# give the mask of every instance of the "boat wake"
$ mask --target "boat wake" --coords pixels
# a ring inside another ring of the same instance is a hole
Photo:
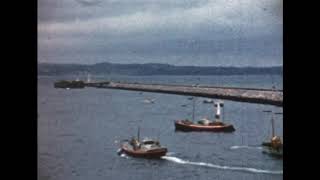
[[[231,146],[230,149],[257,149],[261,150],[264,148],[260,147],[255,146],[257,147],[253,146]]]
[[[283,172],[282,170],[280,171],[264,170],[260,169],[245,167],[241,167],[223,166],[209,163],[201,162],[194,162],[186,160],[181,159],[176,157],[170,156],[163,156],[162,159],[163,159],[180,164],[186,164],[200,166],[208,167],[218,169],[228,170],[241,171],[249,172],[253,173],[257,173],[274,174],[283,174]]]
[[[127,159],[130,158],[125,154],[121,154],[120,157],[123,157]]]
[[[121,157],[128,159],[130,158],[124,153],[123,153],[121,149],[118,149],[117,152],[117,154]]]
[[[170,156],[176,154],[175,152],[168,152],[166,155]]]

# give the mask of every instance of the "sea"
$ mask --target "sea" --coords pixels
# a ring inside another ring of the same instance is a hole
[[[271,138],[271,116],[275,119],[275,133],[283,139],[283,115],[279,114],[273,115],[264,111],[282,112],[282,107],[224,100],[223,121],[234,125],[236,131],[232,133],[190,132],[176,132],[174,126],[174,120],[192,118],[192,102],[188,96],[112,89],[100,89],[87,87],[83,89],[55,89],[53,83],[58,80],[74,80],[78,78],[85,81],[87,77],[69,76],[38,76],[38,180],[163,180],[270,180],[278,180],[283,179],[283,160],[264,153],[261,143]],[[103,81],[103,80],[124,82],[177,84],[188,85],[198,84],[204,85],[253,88],[282,89],[283,79],[278,75],[247,75],[213,76],[123,76],[119,75],[107,76],[91,76],[91,81]],[[123,154],[118,156],[120,141],[137,135],[138,127],[142,138],[146,137],[158,139],[162,145],[168,148],[168,154],[159,160],[142,159],[129,157]],[[214,118],[214,108],[212,104],[202,103],[206,98],[196,97],[195,102],[195,121],[205,117]],[[146,103],[145,99],[154,99],[154,103]]]

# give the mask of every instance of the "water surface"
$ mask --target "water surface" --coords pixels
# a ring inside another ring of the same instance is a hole
[[[191,118],[192,111],[191,102],[187,96],[119,90],[89,88],[65,90],[53,88],[53,82],[59,79],[74,78],[76,77],[38,77],[38,179],[62,180],[113,179],[129,180],[144,179],[152,180],[161,179],[250,179],[283,179],[282,171],[283,161],[262,153],[261,142],[269,138],[271,133],[270,115],[261,111],[271,109],[278,112],[282,112],[282,108],[264,105],[225,101],[224,116],[224,121],[233,124],[237,130],[233,133],[223,133],[191,132],[187,133],[175,132],[173,121],[182,118]],[[265,88],[271,88],[274,84],[277,88],[282,89],[282,80],[280,76],[146,76],[119,76],[101,77],[92,77],[93,80],[110,80],[153,83],[198,84],[242,87]],[[161,160],[149,160],[118,156],[116,152],[119,147],[118,141],[136,135],[138,125],[141,127],[141,135],[160,139],[161,143],[169,149],[169,154]],[[205,117],[213,118],[212,104],[202,104],[203,98],[197,98],[195,115],[197,119]],[[276,133],[282,137],[282,115],[276,115]],[[155,104],[143,103],[146,98],[155,98]]]

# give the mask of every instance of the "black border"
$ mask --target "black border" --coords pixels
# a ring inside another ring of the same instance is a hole
[[[6,170],[3,172],[8,173],[8,179],[37,179],[37,0],[19,1],[20,2],[14,1],[11,5],[5,4],[3,7],[5,13],[2,17],[7,23],[2,25],[2,30],[6,30],[2,34],[6,41],[1,44],[6,48],[2,50],[6,56],[1,60],[5,65],[2,66],[4,81],[2,87],[2,94],[5,99],[3,112],[7,115],[2,117],[3,127],[4,131],[2,138],[6,141],[6,145],[1,147],[7,152],[3,154],[7,162],[3,162],[6,169],[10,168],[10,172]]]
[[[317,121],[318,117],[312,117],[309,112],[318,112],[316,104],[314,107],[313,103],[306,102],[307,99],[317,103],[315,97],[317,89],[315,84],[317,80],[311,78],[318,78],[313,74],[318,71],[317,66],[312,64],[313,57],[310,57],[311,52],[318,52],[313,50],[312,47],[317,47],[308,41],[313,39],[311,32],[313,28],[306,24],[312,18],[304,16],[310,12],[318,12],[312,10],[309,3],[305,3],[301,1],[286,0],[284,3],[283,15],[284,19],[284,54],[283,58],[284,70],[283,82],[284,102],[283,110],[284,114],[284,129],[283,133],[284,137],[284,157],[283,159],[284,165],[283,169],[284,173],[284,179],[314,179],[312,174],[316,172],[317,162],[314,155],[318,153],[313,151],[317,145],[314,143],[320,141],[314,138],[319,130],[317,130]],[[316,20],[311,23],[315,24]],[[319,8],[316,5],[314,7]]]
[[[29,1],[22,1],[11,7],[20,7],[13,9],[7,9],[10,15],[16,13],[4,29],[9,30],[4,35],[8,42],[5,46],[10,46],[12,49],[8,53],[4,61],[9,62],[2,68],[7,70],[5,78],[10,75],[10,80],[3,86],[7,92],[3,95],[10,100],[4,106],[9,107],[10,111],[6,111],[7,115],[2,120],[9,123],[9,126],[3,125],[7,135],[3,138],[10,136],[8,146],[5,147],[9,153],[9,162],[5,165],[14,168],[10,175],[10,179],[17,179],[12,176],[20,176],[24,179],[36,179],[37,175],[37,68],[37,0]],[[307,68],[302,66],[304,62],[310,60],[306,52],[311,52],[310,46],[313,46],[302,40],[307,38],[309,28],[304,32],[300,30],[306,27],[300,23],[306,20],[300,16],[304,13],[299,7],[295,11],[293,6],[300,7],[302,2],[295,4],[292,0],[284,2],[283,10],[284,14],[284,73],[283,78],[284,86],[284,104],[283,108],[284,114],[284,179],[289,179],[302,177],[305,178],[309,176],[310,168],[313,165],[307,162],[314,159],[305,155],[310,154],[309,150],[315,146],[315,143],[309,139],[317,130],[307,129],[302,128],[301,123],[305,125],[317,121],[318,117],[311,117],[301,112],[299,104],[304,103],[302,99],[311,98],[304,95],[312,94],[303,89],[309,84],[309,86],[316,81],[312,82],[306,82],[307,75],[306,71],[318,72],[316,69],[312,69],[310,63]],[[307,70],[301,71],[302,67]]]

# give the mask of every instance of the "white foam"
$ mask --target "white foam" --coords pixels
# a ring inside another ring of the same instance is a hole
[[[129,157],[124,153],[123,153],[119,156],[127,159],[129,159]]]
[[[230,149],[242,149],[240,148],[249,149],[260,149],[260,150],[264,148],[260,147],[257,147],[249,146],[231,146]]]
[[[174,152],[167,152],[169,153],[165,153],[170,156],[171,155],[177,154]]]
[[[163,156],[162,158],[166,160],[180,164],[188,164],[193,165],[202,166],[219,169],[230,170],[243,171],[255,173],[259,173],[274,174],[283,174],[283,172],[282,170],[280,171],[264,170],[260,169],[245,167],[240,167],[222,166],[209,163],[201,162],[194,162],[181,159],[176,157],[168,156]]]

